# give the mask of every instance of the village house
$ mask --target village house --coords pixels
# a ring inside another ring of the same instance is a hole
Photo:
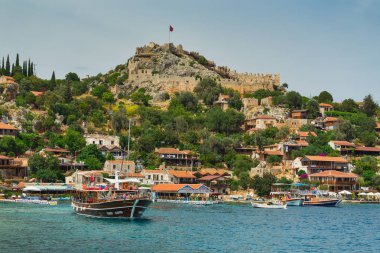
[[[275,126],[277,122],[277,120],[275,117],[268,115],[259,115],[257,116],[256,116],[251,119],[245,120],[245,130],[260,130]]]
[[[315,137],[318,135],[313,131],[298,131],[297,134],[297,140],[307,140],[308,137]]]
[[[171,179],[169,175],[166,170],[162,169],[150,170],[143,169],[142,173],[144,176],[144,178],[143,183],[148,185],[165,184],[172,183]]]
[[[232,171],[224,169],[208,168],[203,168],[193,173],[195,176],[199,178],[210,175],[215,176],[223,176],[226,178],[232,178]]]
[[[322,116],[324,117],[326,112],[332,111],[333,110],[333,106],[330,104],[324,103],[320,103],[319,106],[319,110]]]
[[[380,122],[377,122],[376,125],[375,130],[379,135],[380,133]]]
[[[373,156],[380,156],[380,148],[375,147],[371,147],[357,146],[359,147],[355,147],[354,154],[355,152],[355,156],[362,156],[366,155]]]
[[[307,141],[303,140],[294,140],[282,143],[282,148],[284,155],[284,159],[286,160],[290,160],[292,157],[292,152],[296,150],[300,150],[303,148],[307,147],[309,144]]]
[[[211,193],[211,189],[210,189],[206,186],[202,184],[160,184],[152,186],[152,190],[154,198],[159,199],[171,199],[176,200],[181,197],[183,198],[187,198],[191,196],[193,194],[207,194]]]
[[[329,187],[329,191],[336,192],[338,192],[344,190],[352,191],[358,189],[358,180],[359,176],[353,173],[345,173],[340,171],[334,170],[328,170],[320,172],[309,175],[311,181],[313,182],[317,182],[321,185],[326,185]]]
[[[198,178],[198,182],[205,185],[210,188],[213,194],[229,194],[230,192],[229,184],[230,178],[220,175],[208,175],[200,178]]]
[[[339,151],[341,155],[346,155],[353,154],[355,150],[356,145],[353,143],[346,141],[337,141],[333,140],[329,142],[328,141],[328,145],[333,149]]]
[[[0,138],[6,136],[15,137],[17,134],[19,130],[15,127],[11,125],[1,122],[0,123]]]
[[[127,154],[127,152],[126,152],[119,147],[115,145],[111,146],[103,146],[99,147],[99,151],[105,156],[107,157],[108,153],[109,154],[116,159],[123,159]]]
[[[0,155],[0,177],[3,179],[22,179],[27,176],[27,171],[28,167],[19,159]]]
[[[166,167],[174,167],[178,169],[188,169],[194,167],[198,167],[200,166],[199,157],[196,153],[189,150],[180,150],[173,148],[159,148],[155,150],[155,154],[159,157],[162,162],[164,162]]]
[[[325,129],[328,130],[336,130],[338,125],[338,120],[339,122],[338,118],[334,117],[326,117],[323,122],[324,126]]]
[[[170,181],[175,184],[191,184],[196,182],[197,180],[197,179],[193,174],[192,172],[188,171],[166,170],[169,176]]]
[[[98,134],[85,134],[84,137],[86,141],[87,145],[94,144],[98,145],[99,146],[104,146],[111,147],[115,146],[119,147],[119,137],[117,136],[106,135]]]
[[[291,118],[294,119],[307,119],[308,115],[308,110],[293,110],[291,113]]]
[[[111,175],[114,175],[116,170],[120,172],[120,176],[125,176],[129,174],[127,173],[135,173],[135,169],[136,170],[134,161],[129,161],[123,160],[117,159],[119,160],[108,160],[105,162],[103,170],[107,173]]]
[[[218,101],[217,99],[214,103],[213,102],[214,106],[221,108],[224,111],[228,109],[229,107],[228,101],[230,97],[229,95],[219,94]]]
[[[342,157],[320,156],[313,156],[307,155],[301,160],[302,162],[302,167],[299,169],[302,169],[308,173],[308,174],[312,174],[318,172],[328,170],[338,170],[344,172],[348,172],[349,168],[349,164],[347,160],[346,159]]]

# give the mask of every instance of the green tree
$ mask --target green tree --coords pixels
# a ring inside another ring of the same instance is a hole
[[[139,104],[146,105],[144,106],[149,106],[149,100],[153,99],[151,98],[153,97],[148,94],[146,94],[146,90],[143,88],[141,88],[139,89],[133,93],[132,93],[130,97],[132,102]]]
[[[333,101],[333,97],[330,93],[326,91],[322,91],[319,95],[318,98],[318,102],[321,103],[332,103]]]
[[[129,120],[128,119],[125,108],[123,107],[121,107],[112,115],[111,120],[111,124],[113,129],[118,133],[122,130],[128,129]]]
[[[6,60],[5,71],[5,75],[9,76],[11,73],[11,67],[9,57],[9,55],[8,55]]]
[[[244,121],[244,114],[240,113],[233,109],[228,109],[224,112],[219,108],[213,108],[208,112],[206,116],[206,120],[205,124],[210,130],[215,131],[221,133],[229,134],[234,133],[241,131],[241,127]]]
[[[171,108],[178,105],[178,104],[183,106],[186,110],[190,111],[195,112],[197,111],[199,107],[197,98],[195,97],[193,93],[189,92],[180,92],[175,94],[175,98],[170,101],[170,103],[169,107],[171,107]]]
[[[221,85],[217,83],[214,79],[210,78],[204,78],[198,83],[194,89],[194,91],[198,97],[198,98],[202,99],[205,104],[208,105],[213,105],[213,102],[217,100],[219,95],[219,94],[223,92],[223,89]]]
[[[294,109],[300,109],[302,106],[302,97],[299,93],[294,91],[289,91],[285,96],[285,102],[288,106],[289,108]]]
[[[106,85],[102,84],[103,85],[99,85],[94,87],[93,88],[91,92],[92,95],[98,97],[98,98],[102,98],[103,94],[104,93],[108,91],[108,87]]]
[[[90,169],[99,169],[103,168],[104,163],[106,159],[104,155],[100,152],[95,144],[90,144],[83,148],[78,158],[79,161],[83,161],[89,168]]]
[[[81,150],[82,149],[86,146],[86,142],[84,138],[80,132],[73,130],[69,128],[64,138],[64,142],[65,142],[68,149],[73,153],[74,153]]]
[[[30,169],[31,175],[31,176],[36,178],[44,182],[55,182],[59,180],[63,180],[64,178],[63,174],[60,172],[59,167],[59,162],[57,158],[53,156],[48,156],[44,157],[38,154],[34,154],[29,158],[28,165]]]
[[[17,138],[12,137],[8,136],[5,136],[0,139],[0,151],[8,155],[13,156],[18,156],[24,154],[27,149],[27,148],[23,141]]]
[[[357,112],[359,108],[358,104],[352,99],[350,98],[342,101],[341,105],[339,107],[340,110],[346,112]]]
[[[379,107],[377,103],[375,102],[374,101],[371,95],[367,95],[364,99],[363,101],[363,105],[362,109],[365,114],[367,114],[367,116],[371,117],[375,115],[377,110]]]
[[[320,112],[319,111],[319,104],[316,100],[312,99],[310,99],[306,104],[306,108],[308,111],[308,116],[310,119],[314,119],[319,116]]]
[[[277,180],[275,176],[269,173],[265,173],[264,172],[263,177],[261,177],[257,175],[253,178],[252,183],[252,187],[255,191],[256,194],[261,197],[268,196],[270,193],[272,184],[276,182]]]
[[[75,81],[80,81],[80,80],[79,76],[75,73],[74,72],[70,72],[65,75],[65,79],[68,81],[74,82]]]
[[[106,92],[104,92],[102,96],[102,100],[107,103],[113,103],[114,101],[114,97],[112,93],[108,91]]]
[[[277,164],[281,163],[282,159],[280,156],[272,155],[268,157],[267,160],[268,163],[274,165],[272,164]]]

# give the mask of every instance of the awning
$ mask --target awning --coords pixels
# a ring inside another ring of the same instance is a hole
[[[344,190],[338,193],[341,195],[351,195],[352,193],[346,190]]]

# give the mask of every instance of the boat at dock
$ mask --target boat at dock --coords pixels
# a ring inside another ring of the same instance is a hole
[[[58,202],[54,200],[49,200],[41,199],[37,197],[25,197],[23,198],[18,198],[4,199],[0,199],[0,202],[15,203],[35,204],[44,205],[49,205],[53,206],[58,204]]]
[[[253,208],[259,208],[276,209],[287,209],[287,204],[285,202],[279,201],[272,200],[262,203],[260,203],[252,201],[251,204]]]
[[[140,183],[137,179],[130,178],[124,179],[118,179],[118,173],[115,173],[115,179],[106,179],[115,187],[107,186],[108,187],[100,186],[85,187],[84,189],[78,190],[74,193],[71,204],[72,208],[76,214],[92,217],[101,218],[140,218],[148,207],[152,202],[148,193],[137,189],[130,189],[130,187],[124,188],[120,188],[120,184],[127,184]]]
[[[331,198],[326,198],[312,197],[314,198],[306,199],[305,198],[304,205],[305,206],[316,206],[333,207],[337,207],[342,201],[341,199]]]

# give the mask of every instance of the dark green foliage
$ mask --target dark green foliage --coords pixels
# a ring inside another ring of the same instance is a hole
[[[189,92],[178,92],[180,93],[176,93],[175,96],[170,102],[169,108],[171,108],[175,107],[179,105],[183,106],[187,111],[191,111],[194,112],[198,111],[199,107],[197,98],[195,97],[193,93]]]
[[[261,197],[268,196],[270,193],[272,184],[276,182],[277,180],[277,178],[273,175],[269,173],[265,173],[264,172],[263,177],[261,177],[257,175],[252,179],[252,187],[255,191],[256,194]]]
[[[271,164],[277,164],[281,163],[282,159],[280,156],[272,155],[273,156],[269,156],[267,159],[267,162]]]
[[[108,91],[106,93],[105,91],[102,95],[102,100],[107,103],[113,103],[114,101],[114,97],[112,93]]]
[[[73,153],[74,153],[81,150],[86,146],[86,142],[82,134],[83,133],[81,133],[70,128],[69,128],[64,138],[64,140],[68,149]]]
[[[376,174],[379,170],[377,158],[370,156],[365,156],[360,159],[354,161],[355,168],[354,172],[363,177],[365,185],[376,187],[378,189],[380,189],[380,185],[377,179]]]
[[[8,136],[5,136],[0,139],[0,152],[7,154],[5,155],[14,156],[18,156],[22,154],[27,150],[27,146],[25,145],[23,141],[17,138],[12,137]]]
[[[326,91],[323,91],[319,94],[318,98],[318,102],[321,103],[327,103],[331,104],[333,102],[333,98],[331,94],[330,93]]]
[[[80,155],[78,156],[78,160],[83,162],[87,165],[90,170],[93,169],[99,169],[103,168],[104,163],[106,159],[104,155],[100,152],[95,144],[91,144],[89,145],[88,145],[82,149]]]
[[[371,95],[367,95],[364,99],[363,101],[363,105],[362,109],[365,114],[370,117],[371,117],[375,115],[377,110],[379,107],[377,103],[375,103]]]
[[[302,97],[299,93],[294,91],[289,91],[285,96],[285,103],[289,108],[294,109],[301,109],[302,107]]]
[[[149,100],[153,99],[152,98],[149,94],[146,94],[146,90],[143,88],[141,88],[139,89],[133,93],[132,93],[130,97],[132,102],[143,105],[148,106],[149,104]]]
[[[74,72],[70,72],[66,74],[65,77],[66,81],[70,81],[74,82],[76,81],[80,81],[80,80],[79,76],[75,73]]]
[[[243,106],[242,99],[241,101],[240,93],[232,89],[224,89],[223,93],[227,95],[229,95],[228,103],[229,107],[233,108],[237,110],[240,110]]]
[[[349,112],[357,112],[359,109],[359,107],[357,103],[352,99],[346,99],[342,101],[343,102],[339,105],[339,109],[340,111]]]
[[[59,180],[61,181],[65,179],[64,178],[63,174],[59,171],[59,163],[58,159],[52,156],[48,156],[44,157],[38,154],[35,154],[29,158],[28,164],[30,169],[31,175],[31,177],[34,177],[44,182],[55,182]]]
[[[310,99],[306,104],[305,110],[306,108],[308,111],[308,115],[309,119],[314,119],[319,116],[320,112],[319,111],[319,104],[316,100],[312,99]]]
[[[203,78],[197,85],[194,89],[194,91],[199,99],[202,99],[205,104],[208,105],[213,105],[213,102],[217,100],[219,95],[219,94],[223,92],[223,89],[220,84],[217,83],[214,79],[208,78]]]
[[[111,124],[114,130],[118,133],[122,130],[127,130],[128,128],[129,121],[127,115],[126,116],[126,111],[124,107],[120,107],[118,111],[114,112],[111,119]]]
[[[108,91],[108,87],[106,85],[102,84],[103,85],[99,85],[94,87],[93,88],[91,92],[92,95],[98,97],[98,98],[102,98],[103,94],[104,93]]]
[[[213,108],[207,113],[206,118],[206,127],[212,131],[228,134],[235,133],[241,131],[241,127],[244,121],[244,114],[240,113],[233,109],[228,109],[224,112],[219,108]]]

